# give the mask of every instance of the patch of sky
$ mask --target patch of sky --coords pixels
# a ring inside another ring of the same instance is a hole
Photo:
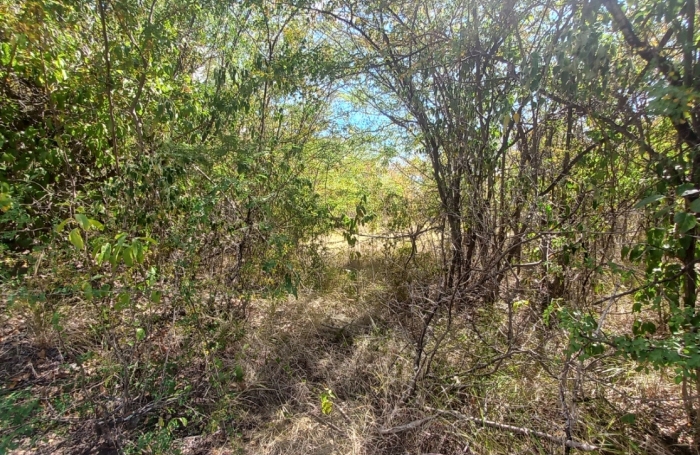
[[[403,160],[417,152],[416,139],[394,123],[376,107],[384,101],[388,101],[387,96],[373,89],[366,83],[357,82],[340,88],[332,99],[330,105],[332,120],[327,128],[322,134],[328,137],[336,136],[351,137],[358,135],[374,138],[374,151],[383,155],[392,162]]]

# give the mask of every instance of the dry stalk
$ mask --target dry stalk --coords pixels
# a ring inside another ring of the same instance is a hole
[[[427,410],[443,415],[448,415],[457,419],[470,421],[481,425],[527,436],[535,436],[539,438],[548,440],[562,445],[566,447],[573,448],[585,451],[596,451],[601,448],[591,444],[570,440],[527,428],[504,424],[480,418],[471,417],[455,411],[449,411],[434,409],[436,408],[426,407]]]
[[[415,429],[436,418],[438,416],[431,416],[429,417],[413,421],[406,424],[390,428],[383,428],[378,430],[379,434],[386,435],[390,434],[394,434]]]

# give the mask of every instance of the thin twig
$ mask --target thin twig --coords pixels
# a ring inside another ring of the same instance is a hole
[[[431,416],[429,417],[413,421],[406,424],[390,428],[383,428],[378,430],[379,434],[386,435],[390,434],[394,434],[415,429],[436,418],[438,416]]]
[[[352,420],[349,417],[341,407],[338,403],[335,403],[335,407],[344,419],[350,424],[352,424]]]
[[[329,427],[334,430],[338,432],[343,433],[343,431],[338,427],[332,423],[328,421],[323,419],[315,414],[311,413],[308,413],[308,415],[318,422]]]
[[[482,425],[527,436],[535,436],[539,438],[544,439],[569,447],[585,451],[596,451],[600,448],[591,444],[569,440],[545,433],[527,428],[514,426],[500,423],[480,418],[476,418],[465,415],[455,411],[448,411],[425,407],[429,410],[439,414],[448,415],[461,420],[467,420]]]
[[[114,112],[114,106],[112,96],[112,85],[111,64],[109,54],[109,44],[104,7],[102,0],[97,1],[99,11],[102,29],[102,35],[104,47],[104,56],[106,68],[106,88],[110,120],[111,124],[110,127],[111,139],[117,172],[119,172],[119,159]]]

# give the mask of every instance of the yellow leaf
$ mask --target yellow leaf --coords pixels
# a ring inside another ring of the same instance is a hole
[[[6,212],[11,208],[12,204],[12,202],[9,194],[4,193],[0,193],[0,209],[2,212]]]

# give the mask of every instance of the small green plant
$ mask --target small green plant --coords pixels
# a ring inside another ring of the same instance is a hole
[[[38,408],[38,399],[32,398],[30,392],[26,391],[18,391],[0,395],[0,455],[4,454],[17,447],[16,441],[19,437],[33,434],[35,430],[36,420],[35,414]]]
[[[330,389],[327,389],[321,393],[320,396],[321,410],[324,415],[328,415],[332,413],[333,407],[333,401],[336,397]]]
[[[356,245],[360,227],[374,220],[375,214],[368,212],[367,205],[367,195],[362,195],[356,207],[356,212],[354,217],[349,217],[344,214],[336,220],[337,227],[341,228],[342,235],[350,247],[354,247]]]

